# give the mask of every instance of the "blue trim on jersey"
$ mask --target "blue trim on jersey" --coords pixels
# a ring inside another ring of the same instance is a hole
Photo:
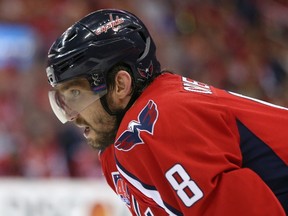
[[[135,199],[133,195],[132,194],[132,198],[133,206],[134,210],[137,216],[141,216],[139,208],[139,206],[136,199]]]
[[[157,191],[156,187],[142,182],[141,180],[134,175],[126,170],[120,163],[115,156],[115,160],[118,167],[124,172],[125,172],[125,174],[132,178],[141,184],[145,189],[153,191]],[[183,216],[183,214],[178,210],[168,204],[163,200],[162,200],[167,209],[168,209],[176,215],[179,216]],[[161,209],[162,207],[158,205]]]
[[[265,143],[254,134],[241,122],[237,119],[237,123],[240,136],[240,147],[242,154],[243,160],[242,162],[244,167],[250,168],[258,174],[270,188],[276,196],[282,205],[285,211],[288,216],[288,167],[282,159]],[[288,145],[288,139],[287,141],[287,147]],[[270,135],[273,136],[273,134]]]
[[[145,189],[150,190],[157,190],[155,186],[152,186],[144,183],[139,180],[141,179],[139,179],[134,175],[126,170],[119,162],[115,156],[116,163],[118,167],[119,166],[121,169],[123,171],[129,176],[134,179],[140,183],[141,183],[141,184]]]

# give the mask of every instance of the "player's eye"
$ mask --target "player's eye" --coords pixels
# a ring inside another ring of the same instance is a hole
[[[75,98],[79,96],[80,94],[80,90],[76,89],[71,89],[70,92],[70,96],[73,98]]]
[[[78,89],[72,88],[74,89],[69,89],[68,91],[64,92],[64,94],[63,95],[67,103],[69,101],[74,101],[79,99],[80,94],[80,90]]]

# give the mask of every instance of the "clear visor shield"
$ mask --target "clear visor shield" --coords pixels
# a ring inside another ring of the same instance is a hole
[[[48,92],[49,100],[50,104],[53,111],[57,117],[63,124],[67,122],[67,121],[71,121],[75,119],[80,113],[90,105],[99,99],[107,93],[107,90],[105,89],[101,91],[93,92],[90,88],[88,89],[83,88],[79,87],[72,86],[64,90],[53,90]]]

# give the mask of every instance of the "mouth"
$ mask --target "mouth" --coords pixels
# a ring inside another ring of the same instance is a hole
[[[86,125],[82,124],[77,124],[75,125],[81,129],[83,129],[83,136],[87,139],[89,135],[91,130],[90,126],[89,126],[85,124]]]

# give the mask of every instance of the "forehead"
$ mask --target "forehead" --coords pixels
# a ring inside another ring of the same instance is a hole
[[[59,91],[64,91],[72,88],[89,89],[90,89],[90,85],[87,79],[85,78],[74,78],[76,79],[69,80],[65,82],[59,84],[54,88],[57,89]]]

